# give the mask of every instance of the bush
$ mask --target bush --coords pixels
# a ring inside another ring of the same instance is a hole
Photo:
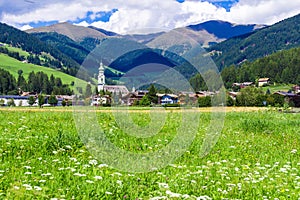
[[[8,106],[16,106],[14,100],[15,99],[10,99],[7,103]]]
[[[203,97],[199,97],[198,99],[198,103],[199,107],[211,107],[212,103],[211,102],[211,97],[210,96],[207,96]]]
[[[172,104],[164,104],[163,107],[180,107],[180,104],[176,103]]]

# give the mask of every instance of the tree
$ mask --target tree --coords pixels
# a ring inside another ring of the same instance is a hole
[[[35,102],[35,98],[32,96],[30,96],[28,100],[28,103],[31,107]]]
[[[149,88],[149,91],[147,95],[148,95],[148,98],[151,103],[157,104],[158,102],[158,97],[156,95],[157,92],[156,89],[152,83]]]
[[[99,93],[98,89],[96,85],[94,92],[95,90],[95,94],[98,95],[99,95],[100,91]]]
[[[42,107],[42,106],[45,102],[45,97],[43,95],[39,95],[38,98],[38,104],[41,109]]]
[[[19,71],[18,69],[18,74],[19,76],[23,74],[23,70],[21,68]]]
[[[226,102],[226,106],[230,106],[228,107],[233,106],[235,105],[235,102],[233,98],[228,95],[227,94]]]
[[[88,97],[91,97],[92,93],[92,89],[90,84],[87,84],[86,86],[85,95],[86,99]]]
[[[0,99],[0,106],[4,106],[5,102],[4,99]]]
[[[247,87],[242,89],[241,90],[239,95],[238,93],[236,100],[236,104],[239,106],[257,106],[258,102],[258,96],[264,94],[262,90],[254,87]]]
[[[62,106],[64,107],[68,104],[67,103],[64,99],[62,102]]]
[[[198,103],[199,107],[211,107],[212,103],[211,102],[211,97],[210,96],[207,96],[203,97],[199,97],[198,99]]]
[[[144,106],[150,106],[151,103],[147,95],[143,96],[143,98],[139,101],[139,105]]]
[[[17,88],[18,86],[21,90],[26,91],[27,89],[27,83],[25,79],[22,74],[19,74],[17,81]]]
[[[9,99],[7,103],[8,106],[16,106],[14,100],[15,99]]]
[[[194,91],[207,90],[207,87],[205,82],[203,78],[200,73],[197,73],[196,75],[192,77],[189,81],[194,90]]]
[[[49,98],[48,103],[52,106],[56,106],[58,102],[58,101],[55,95],[52,94]]]

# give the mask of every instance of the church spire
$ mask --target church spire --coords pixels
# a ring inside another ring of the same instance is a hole
[[[103,90],[104,90],[105,80],[104,70],[105,70],[104,66],[102,62],[102,60],[99,67],[98,82],[98,90],[99,92]]]

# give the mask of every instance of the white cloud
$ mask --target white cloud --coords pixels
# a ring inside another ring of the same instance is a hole
[[[21,30],[25,31],[26,30],[34,28],[33,27],[29,25],[22,25],[24,26],[20,27],[20,31]]]
[[[225,20],[236,23],[245,23],[272,24],[285,18],[293,16],[300,13],[300,0],[295,0],[287,2],[280,0],[241,0],[232,7],[229,12],[222,8],[216,6],[209,2],[222,2],[226,0],[211,0],[207,1],[193,0],[188,0],[180,4],[174,0],[149,0],[145,1],[127,0],[126,2],[119,0],[104,0],[100,1],[86,0],[85,1],[79,0],[49,0],[46,5],[38,4],[34,4],[34,8],[30,10],[26,10],[22,13],[8,11],[14,9],[3,9],[2,14],[1,21],[19,27],[24,24],[52,21],[82,21],[77,24],[84,26],[92,25],[101,28],[117,32],[122,33],[144,29],[148,29],[157,30],[157,28],[168,29],[190,25],[213,19]],[[118,11],[114,12],[108,22],[96,21],[90,24],[85,21],[86,16],[88,11],[93,12],[90,18],[94,18],[96,13],[100,11],[110,11],[113,9],[118,9]]]
[[[231,8],[230,13],[228,13],[226,19],[232,22],[241,23],[245,23],[268,24],[273,24],[277,22],[286,18],[291,17],[295,15],[300,13],[300,0],[295,0],[287,2],[280,0],[242,0],[237,4]]]

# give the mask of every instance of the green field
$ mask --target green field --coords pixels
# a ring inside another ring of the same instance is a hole
[[[19,48],[13,47],[6,45],[5,48],[7,48],[9,51],[14,52],[18,52],[20,56],[25,56],[26,57],[30,55],[29,53]]]
[[[35,71],[33,72],[37,72],[41,71],[45,73],[50,77],[52,73],[55,77],[57,77],[61,78],[63,83],[66,84],[71,84],[72,81],[76,82],[81,85],[85,85],[88,83],[82,80],[81,80],[69,75],[53,69],[40,66],[32,64],[27,63],[23,63],[19,61],[4,54],[0,54],[0,68],[4,69],[10,72],[13,76],[18,77],[18,70],[23,70],[23,75],[25,79],[27,79],[30,72]]]
[[[0,110],[0,161],[0,199],[147,199],[300,199],[300,193],[300,133],[299,129],[300,119],[300,114],[289,114],[272,111],[246,112],[227,112],[222,133],[216,145],[206,157],[200,158],[199,154],[210,119],[210,113],[201,113],[199,127],[196,137],[191,145],[180,158],[165,168],[143,173],[136,173],[126,172],[110,168],[101,161],[96,159],[87,149],[78,136],[71,108],[50,110],[46,109],[29,109],[24,111],[9,108]],[[148,138],[137,138],[125,134],[115,121],[115,116],[108,112],[97,112],[99,125],[104,131],[106,137],[116,146],[124,150],[136,153],[154,152],[169,144],[176,136],[176,131],[181,121],[181,113],[168,111],[166,122],[158,134]],[[135,112],[130,114],[134,122],[140,126],[146,126],[150,121],[150,115],[145,112]],[[141,163],[137,162],[136,167]]]
[[[293,85],[294,84],[279,84],[275,85],[262,87],[263,91],[265,91],[266,92],[269,88],[270,90],[270,92],[273,93],[280,91],[284,91],[287,92],[292,89]]]

